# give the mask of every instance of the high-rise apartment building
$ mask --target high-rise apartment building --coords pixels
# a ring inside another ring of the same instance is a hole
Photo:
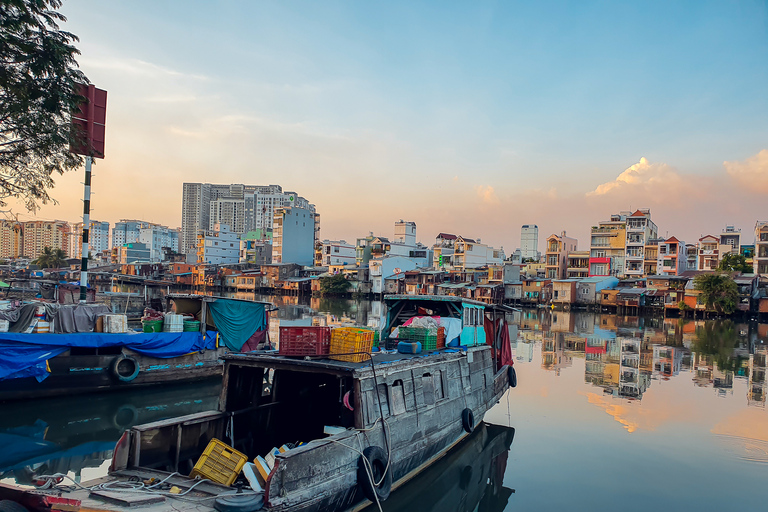
[[[6,259],[19,257],[22,253],[23,249],[23,223],[15,220],[2,220],[0,223],[0,258]]]
[[[293,207],[282,207],[275,210],[273,227],[272,250],[272,263],[294,263],[306,266],[313,266],[314,258],[315,236],[315,213],[308,209]]]
[[[238,184],[223,185],[204,183],[183,183],[182,207],[181,252],[185,253],[194,252],[197,245],[197,237],[200,232],[213,230],[213,226],[217,224],[228,225],[233,233],[242,234],[252,231],[259,230],[266,235],[272,230],[274,216],[276,208],[289,207],[303,208],[315,212],[315,207],[309,201],[293,192],[284,192],[279,185],[258,186]]]
[[[149,223],[139,220],[121,219],[120,221],[115,223],[112,232],[112,248],[120,247],[128,243],[134,243],[139,241],[139,234],[142,226]]]
[[[768,275],[768,221],[757,221],[755,228],[755,248],[753,254],[753,266],[754,274],[760,274],[762,277]]]
[[[110,249],[109,238],[110,225],[108,222],[90,221],[89,236],[89,252],[93,255],[98,254],[105,250]],[[72,258],[82,258],[82,237],[83,223],[79,222],[72,225],[69,240],[70,240],[69,247],[71,248],[67,255]]]
[[[71,232],[70,225],[64,221],[28,221],[23,223],[22,246],[21,255],[31,258],[37,258],[46,246],[52,249],[60,249],[66,252],[69,250],[69,239]]]
[[[521,231],[521,256],[523,260],[530,259],[536,261],[538,261],[540,255],[538,251],[538,226],[536,225],[527,224],[522,226]]]

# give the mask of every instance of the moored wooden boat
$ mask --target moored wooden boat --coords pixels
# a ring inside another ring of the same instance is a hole
[[[361,362],[347,362],[321,358],[292,359],[272,353],[226,354],[222,394],[218,410],[132,427],[118,442],[108,477],[98,485],[156,478],[183,490],[187,499],[194,499],[196,510],[208,510],[223,499],[230,510],[312,511],[345,510],[387,500],[391,490],[421,472],[466,438],[509,388],[512,377],[511,367],[493,356],[494,347],[484,344],[431,351],[425,354],[376,354]],[[212,439],[224,440],[250,460],[284,445],[295,446],[275,455],[261,493],[245,493],[233,498],[229,489],[184,477]],[[102,487],[97,494],[81,489],[61,495],[78,502],[78,506],[99,510],[122,510],[130,504],[114,494],[105,495]],[[180,507],[184,498],[166,494],[135,493],[138,500],[152,494],[156,499],[148,510],[160,512]]]
[[[199,329],[193,332],[113,333],[81,332],[65,334],[0,333],[0,402],[16,400],[114,390],[176,382],[185,382],[221,376],[223,368],[221,357],[228,351],[240,349],[253,332],[226,332],[232,323],[238,325],[238,318],[229,318],[221,311],[224,304],[234,303],[243,308],[247,308],[254,317],[262,316],[263,321],[258,326],[258,333],[267,333],[270,304],[266,303],[192,295],[171,295],[168,300],[175,313],[188,314],[200,319]],[[218,308],[217,315],[212,312],[212,308]]]

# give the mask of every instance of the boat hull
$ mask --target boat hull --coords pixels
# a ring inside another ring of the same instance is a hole
[[[119,354],[103,355],[72,355],[68,352],[50,359],[49,363],[50,375],[40,383],[34,378],[19,378],[0,381],[0,402],[7,401],[118,390],[160,384],[193,381],[222,375],[223,365],[219,358],[225,353],[224,347],[171,358],[160,358],[143,355],[128,349],[123,349],[122,354],[135,358],[139,365],[139,372],[133,380],[125,382],[117,378],[112,370],[112,364]]]

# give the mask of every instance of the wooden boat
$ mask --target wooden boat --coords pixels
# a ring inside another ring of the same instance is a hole
[[[0,402],[42,397],[124,389],[128,387],[146,386],[175,382],[185,382],[208,378],[220,378],[223,368],[221,358],[227,351],[238,350],[249,335],[235,334],[228,336],[223,332],[227,326],[218,326],[211,311],[215,307],[221,309],[222,304],[235,303],[264,318],[260,332],[267,333],[269,303],[246,301],[194,295],[170,295],[168,308],[179,314],[189,314],[201,319],[199,332],[124,333],[120,334],[91,332],[64,334],[0,333]],[[238,323],[238,318],[229,318],[219,313],[219,323]],[[15,374],[8,374],[16,369],[22,370]]]
[[[311,511],[349,510],[386,500],[392,491],[441,458],[475,429],[488,409],[497,403],[515,379],[511,364],[501,364],[491,345],[481,344],[412,355],[390,353],[373,355],[366,361],[354,363],[321,358],[292,359],[272,353],[255,352],[225,355],[223,387],[218,410],[137,426],[127,431],[116,445],[109,476],[99,484],[108,483],[109,488],[79,489],[60,496],[93,510],[120,510],[145,503],[152,512],[185,509],[183,499],[195,499],[195,510],[225,509],[230,510]],[[250,460],[284,445],[304,443],[275,455],[262,494],[244,493],[232,496],[231,488],[184,477],[212,439],[224,440]],[[119,493],[108,490],[123,482],[154,479],[181,488],[185,496],[147,493]],[[435,309],[456,302],[460,300],[435,300]],[[0,498],[16,496],[10,491],[0,486]],[[330,425],[335,433],[324,435]],[[420,297],[421,308],[428,299]]]

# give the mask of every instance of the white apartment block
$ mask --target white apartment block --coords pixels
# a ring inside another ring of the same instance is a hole
[[[452,264],[453,268],[459,270],[463,270],[471,268],[477,268],[488,265],[498,265],[502,264],[505,258],[503,250],[498,250],[481,243],[481,241],[457,236],[454,247],[454,252]]]
[[[531,224],[522,225],[521,232],[521,244],[520,248],[521,252],[521,256],[523,260],[527,259],[531,259],[537,262],[540,256],[538,249],[538,226]]]
[[[112,230],[112,248],[116,247],[120,247],[127,243],[133,243],[138,242],[141,227],[150,223],[139,220],[122,219],[115,224]]]
[[[321,266],[340,265],[354,265],[356,262],[356,250],[354,245],[348,243],[344,240],[333,241],[323,240],[321,247]]]
[[[178,252],[179,246],[179,234],[178,230],[155,224],[145,224],[140,228],[139,233],[138,242],[145,244],[150,253],[149,261],[158,262],[163,260],[163,248],[169,248],[175,252]]]
[[[245,233],[246,222],[245,213],[245,199],[223,198],[211,201],[209,211],[209,230],[213,230],[213,227],[217,224],[224,224],[230,226],[233,232],[241,234]]]

